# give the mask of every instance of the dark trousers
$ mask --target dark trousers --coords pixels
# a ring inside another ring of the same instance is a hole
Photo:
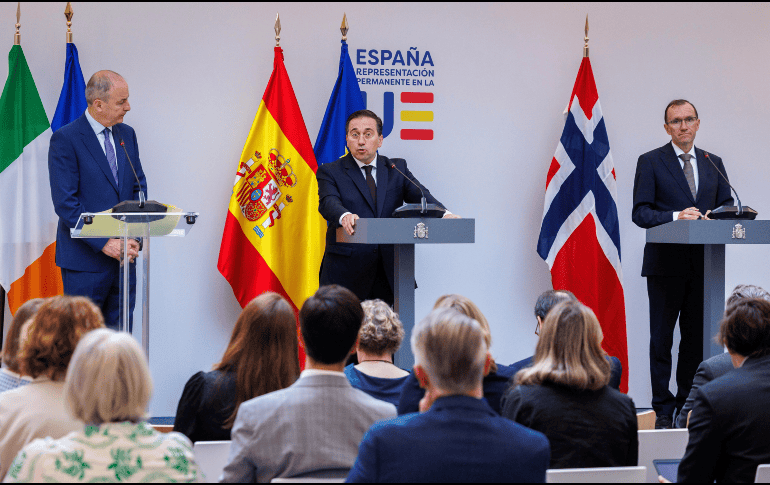
[[[384,266],[384,262],[381,254],[378,250],[378,256],[377,271],[373,285],[368,295],[364,299],[368,300],[373,299],[380,299],[387,303],[391,308],[394,304],[394,293],[391,287],[386,273],[387,270]],[[389,272],[393,273],[394,268],[389,268]]]
[[[691,389],[693,378],[703,358],[703,277],[698,275],[686,277],[648,276],[647,280],[650,314],[650,370],[652,390],[652,406],[658,416],[673,416],[675,410],[680,411]],[[675,397],[668,388],[671,376],[673,335],[678,317],[681,337],[679,348],[676,379],[677,391]]]
[[[121,306],[122,302],[121,293],[123,275],[122,270],[116,262],[115,266],[109,270],[101,272],[91,272],[79,271],[61,268],[64,294],[74,296],[88,296],[102,312],[107,327],[116,330],[120,330]],[[136,298],[136,263],[130,265],[129,272],[129,332],[132,332],[133,314]]]

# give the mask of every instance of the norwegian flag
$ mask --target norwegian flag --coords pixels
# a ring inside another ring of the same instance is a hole
[[[553,288],[569,290],[582,302],[592,309],[600,322],[604,335],[603,348],[610,355],[618,358],[622,363],[623,371],[620,389],[626,393],[628,389],[628,361],[624,296],[622,280],[620,238],[617,208],[617,189],[615,172],[607,134],[589,58],[584,56],[572,94],[565,126],[547,175],[544,209],[537,247],[538,254],[546,261],[551,272]]]

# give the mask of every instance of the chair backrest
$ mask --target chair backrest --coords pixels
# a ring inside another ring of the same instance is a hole
[[[649,410],[637,414],[638,430],[652,430],[655,428],[655,424],[656,414],[654,410]]]
[[[689,433],[687,429],[670,429],[666,430],[641,430],[638,432],[639,444],[639,454],[638,465],[647,467],[646,483],[657,483],[657,473],[653,464],[653,460],[658,459],[679,459],[683,458],[687,445],[689,437]]]
[[[646,469],[643,465],[634,467],[617,467],[595,468],[552,469],[546,470],[546,483],[644,483],[646,476]]]
[[[762,464],[757,467],[755,478],[755,483],[770,483],[770,464]]]
[[[231,441],[199,441],[193,444],[193,451],[198,464],[205,477],[205,481],[212,483],[217,483],[228,460],[231,443]]]

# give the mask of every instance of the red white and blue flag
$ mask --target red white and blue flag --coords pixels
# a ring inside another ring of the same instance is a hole
[[[608,138],[589,58],[584,56],[572,94],[565,126],[547,175],[545,198],[541,229],[537,246],[538,253],[547,263],[551,272],[553,288],[569,290],[582,302],[593,310],[599,320],[604,334],[603,347],[608,354],[619,359],[624,367],[620,389],[626,393],[628,389],[628,359],[624,295],[622,281],[620,237],[617,204],[617,184]]]

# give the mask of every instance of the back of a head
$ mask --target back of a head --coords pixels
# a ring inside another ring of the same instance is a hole
[[[21,305],[16,312],[7,333],[2,353],[2,363],[10,370],[19,374],[19,364],[18,360],[19,356],[21,331],[24,324],[30,319],[34,317],[40,306],[44,303],[45,299],[41,298],[34,298]]]
[[[364,321],[359,332],[359,341],[358,348],[372,355],[389,355],[395,353],[399,348],[404,337],[403,326],[398,316],[388,304],[379,299],[363,301],[361,305],[365,313]]]
[[[726,308],[740,300],[754,298],[763,299],[770,302],[770,293],[758,286],[747,284],[739,284],[734,289],[726,301]]]
[[[534,315],[544,321],[553,307],[562,302],[567,301],[577,301],[577,300],[573,293],[567,290],[547,290],[540,295],[537,300],[534,309]]]
[[[299,374],[298,345],[295,314],[288,302],[279,294],[272,292],[266,292],[255,298],[243,309],[234,327],[229,344],[220,362],[214,366],[214,370],[235,373],[236,385],[235,407],[229,419],[224,423],[226,428],[232,427],[240,404],[255,397],[288,387],[296,380]]]
[[[364,318],[364,313],[359,299],[350,291],[343,287],[336,285],[321,286],[316,293],[305,301],[299,313],[300,327],[305,347],[306,354],[315,361],[324,364],[337,364],[345,361],[356,340]]]
[[[104,327],[104,320],[100,310],[88,298],[63,295],[47,299],[39,308],[30,327],[25,344],[21,350],[19,360],[19,366],[22,373],[34,378],[43,375],[49,376],[53,380],[60,380],[65,374],[75,348],[83,335],[91,330]]]
[[[481,326],[487,347],[491,349],[492,345],[492,341],[491,332],[488,321],[476,304],[468,298],[464,296],[456,294],[446,294],[438,298],[434,305],[433,309],[444,308],[451,308],[477,321]],[[490,372],[497,372],[497,368],[496,363],[492,362]]]
[[[745,357],[758,357],[770,355],[770,302],[757,298],[737,300],[733,305],[727,306],[717,339],[732,352]]]
[[[103,423],[130,421],[135,423],[144,419],[146,407],[152,394],[152,380],[144,352],[130,334],[117,332],[110,329],[102,328],[87,333],[78,344],[67,372],[64,392],[67,406],[73,416],[84,423],[97,425]]]
[[[434,310],[415,327],[411,340],[412,349],[415,357],[415,365],[421,366],[427,374],[433,386],[452,394],[464,394],[482,385],[485,360],[488,350],[481,325],[475,320],[451,308],[440,308]]]
[[[601,346],[603,335],[599,323],[591,309],[575,300],[567,300],[553,307],[546,317],[531,366],[519,372],[515,377],[516,383],[539,385],[547,381],[577,389],[599,390],[609,382],[611,367]]]

